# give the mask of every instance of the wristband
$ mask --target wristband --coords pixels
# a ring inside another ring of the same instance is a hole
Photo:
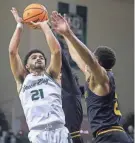
[[[21,23],[17,23],[17,26],[15,27],[22,29],[23,29],[23,24]]]

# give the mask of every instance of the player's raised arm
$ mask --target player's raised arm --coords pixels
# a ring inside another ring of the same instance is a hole
[[[76,63],[80,69],[81,71],[82,69],[82,71],[85,75],[85,68],[86,64],[85,63],[81,58],[76,50],[73,45],[68,39],[68,37],[67,39],[64,35],[64,38],[66,42],[66,43],[68,46],[69,52],[71,57],[74,62],[76,62]],[[64,18],[68,23],[70,26],[70,19],[65,15],[64,14]],[[52,20],[53,22],[53,18],[52,16]]]
[[[60,45],[58,41],[54,35],[47,22],[48,21],[43,21],[45,22],[32,23],[36,26],[41,27],[41,29],[42,29],[44,33],[48,44],[50,49],[51,55],[51,59],[50,64],[47,70],[48,73],[52,76],[54,77],[52,78],[57,78],[59,76],[61,69],[61,49]]]
[[[92,52],[77,38],[70,28],[66,20],[61,15],[56,12],[53,12],[52,15],[52,23],[55,31],[67,38],[72,44],[74,46],[70,46],[68,47],[69,49],[74,47],[77,52],[82,60],[83,60],[85,64],[86,62],[86,65],[90,68],[92,73],[95,77],[98,83],[103,84],[109,81],[107,74],[104,68],[102,68],[98,62],[98,61]]]
[[[9,46],[9,56],[11,69],[15,79],[17,83],[21,83],[24,77],[25,73],[24,70],[25,72],[22,62],[18,53],[18,48],[20,41],[22,31],[23,27],[22,20],[19,16],[16,9],[14,8],[13,7],[11,11],[17,23],[17,25],[14,33],[11,39]]]
[[[80,69],[81,71],[82,69],[82,71],[85,75],[85,68],[86,64],[85,63],[81,58],[76,50],[71,42],[65,37],[64,38],[68,46],[69,52],[71,56],[71,58],[72,58],[75,63],[76,61],[76,63]]]

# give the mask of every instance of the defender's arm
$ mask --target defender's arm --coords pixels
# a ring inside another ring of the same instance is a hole
[[[79,40],[71,30],[71,28],[64,36],[71,42],[73,46],[73,47],[70,47],[68,48],[71,49],[74,47],[77,52],[78,52],[78,53],[80,57],[86,64],[90,69],[90,73],[91,71],[92,73],[96,79],[99,84],[103,84],[107,82],[109,82],[109,80],[107,74],[107,73],[103,67],[101,67],[93,53]]]

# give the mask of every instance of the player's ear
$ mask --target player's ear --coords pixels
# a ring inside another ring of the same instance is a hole
[[[29,71],[30,70],[30,66],[28,64],[24,67]]]

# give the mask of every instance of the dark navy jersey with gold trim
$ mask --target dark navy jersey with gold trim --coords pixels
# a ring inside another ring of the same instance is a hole
[[[93,135],[94,134],[98,131],[102,129],[104,129],[108,128],[112,126],[118,126],[120,125],[121,115],[119,108],[118,110],[118,105],[117,96],[115,92],[115,83],[113,73],[110,71],[108,71],[108,76],[110,81],[110,85],[111,89],[109,94],[105,96],[99,96],[95,94],[88,88],[88,84],[86,84],[86,92],[85,94],[87,107],[88,117],[90,124]]]

